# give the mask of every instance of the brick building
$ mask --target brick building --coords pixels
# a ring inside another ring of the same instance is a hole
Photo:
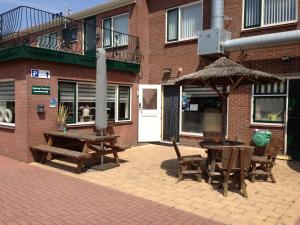
[[[54,14],[46,14],[51,18],[47,23],[51,25],[29,30],[8,32],[5,23],[2,24],[1,38],[0,63],[2,112],[0,153],[24,161],[33,160],[28,146],[44,141],[42,133],[46,130],[55,129],[57,109],[49,106],[51,98],[57,99],[72,108],[73,112],[68,121],[68,129],[85,129],[91,131],[95,115],[94,85],[96,76],[94,49],[102,46],[107,50],[108,84],[108,117],[113,125],[115,132],[120,135],[119,142],[132,145],[138,142],[169,141],[172,136],[176,136],[180,143],[197,146],[203,135],[203,114],[211,109],[215,112],[221,111],[220,100],[211,88],[192,86],[177,87],[174,83],[175,78],[200,70],[222,55],[226,55],[230,58],[250,68],[281,75],[287,78],[284,83],[241,87],[228,100],[228,137],[240,139],[249,142],[255,129],[267,129],[282,140],[282,154],[299,155],[299,135],[297,131],[300,98],[299,89],[300,41],[295,40],[248,47],[232,48],[211,54],[205,54],[198,50],[198,31],[205,31],[212,28],[212,11],[215,3],[221,1],[187,0],[164,1],[156,0],[117,0],[72,14],[67,18]],[[222,29],[231,33],[229,40],[237,41],[246,37],[255,37],[262,38],[266,35],[298,30],[300,25],[298,18],[300,10],[298,1],[246,0],[224,0]],[[32,69],[51,72],[51,79],[40,79],[32,77]],[[50,93],[45,95],[34,95],[32,88],[41,86],[50,88]],[[86,107],[91,108],[91,116],[84,118],[81,110]],[[45,113],[40,114],[36,112],[37,105],[45,105]],[[11,17],[2,14],[1,21]],[[26,11],[19,9],[18,14]]]

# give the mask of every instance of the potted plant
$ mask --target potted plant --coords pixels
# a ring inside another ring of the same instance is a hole
[[[58,111],[57,122],[57,130],[60,131],[65,131],[66,129],[66,122],[67,118],[69,115],[69,113],[68,108],[61,103],[60,103]]]

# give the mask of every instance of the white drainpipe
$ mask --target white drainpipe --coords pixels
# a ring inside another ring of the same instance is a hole
[[[288,44],[300,43],[300,30],[294,30],[292,31],[282,32],[269,34],[254,36],[235,39],[224,41],[226,42],[222,43],[224,51],[224,52],[239,51],[244,50],[255,49],[263,47],[269,47]]]

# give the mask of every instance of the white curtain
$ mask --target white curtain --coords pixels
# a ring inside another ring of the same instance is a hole
[[[261,12],[260,7],[261,9],[261,0],[245,0],[245,7],[244,18],[245,16],[244,27],[246,28],[251,27],[260,26],[261,21],[260,17]]]
[[[178,10],[171,10],[169,11],[168,12],[168,22],[167,20],[168,26],[168,41],[177,40],[178,38]]]
[[[14,81],[10,81],[8,82],[0,82],[0,101],[10,102],[15,101],[15,86]]]
[[[105,19],[103,22],[103,46],[106,47],[110,47],[111,45],[111,19]]]
[[[113,18],[113,30],[118,32],[114,32],[114,45],[116,46],[120,46],[127,45],[128,43],[128,14],[124,14]]]
[[[181,39],[184,39],[197,37],[197,32],[201,30],[202,30],[202,4],[195,4],[197,5],[193,5],[181,8]]]
[[[94,84],[78,84],[78,102],[92,102],[92,103],[96,101],[96,85]]]
[[[265,0],[265,10],[264,23],[265,25],[286,22],[296,20],[296,0]]]

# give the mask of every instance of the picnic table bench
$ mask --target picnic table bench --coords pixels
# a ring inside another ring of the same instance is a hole
[[[77,173],[81,172],[84,165],[86,166],[87,159],[92,158],[96,158],[101,157],[101,164],[103,161],[103,156],[109,154],[113,154],[116,162],[119,163],[118,152],[123,151],[128,148],[128,146],[115,144],[117,136],[113,135],[97,136],[93,134],[78,132],[65,132],[52,131],[44,133],[47,144],[32,146],[31,149],[42,153],[40,162],[45,163],[48,155],[59,155],[69,157],[77,160]],[[76,141],[81,143],[81,147],[80,151],[76,151],[63,146],[72,146],[76,145]],[[54,141],[59,138],[60,146],[55,146],[58,144]]]

